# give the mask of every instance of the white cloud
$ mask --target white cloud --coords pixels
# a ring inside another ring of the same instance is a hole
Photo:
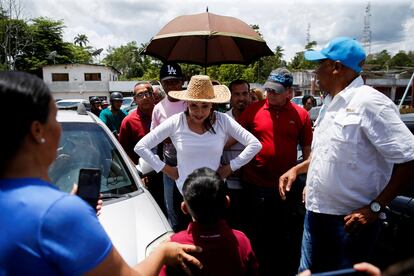
[[[278,44],[284,48],[285,58],[290,60],[297,51],[302,51],[306,43],[306,32],[308,24],[311,23],[311,40],[316,40],[319,48],[335,36],[350,36],[361,39],[364,25],[364,12],[368,1],[347,0],[320,0],[316,1],[306,0],[296,1],[248,0],[244,1],[232,0],[223,1],[217,0],[178,0],[174,1],[132,0],[26,0],[23,4],[26,8],[26,14],[31,17],[45,16],[56,20],[62,19],[67,27],[64,36],[65,41],[72,41],[77,34],[86,34],[92,47],[106,49],[110,46],[119,46],[135,40],[140,44],[147,42],[168,22],[179,15],[205,12],[207,5],[210,12],[239,18],[249,24],[257,24],[269,46],[273,51]],[[385,49],[394,52],[400,50],[414,50],[414,4],[408,0],[387,1],[383,0],[371,1],[371,11],[372,51],[377,52]]]

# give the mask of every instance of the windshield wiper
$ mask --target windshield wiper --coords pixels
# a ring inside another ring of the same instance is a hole
[[[103,199],[118,198],[128,198],[131,197],[127,194],[122,194],[106,193],[102,193],[102,196],[99,198]]]

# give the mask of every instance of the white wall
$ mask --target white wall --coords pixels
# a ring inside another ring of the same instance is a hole
[[[52,92],[54,98],[60,98],[64,99],[73,98],[78,98],[89,99],[90,96],[105,96],[109,97],[109,82],[118,79],[119,73],[110,67],[98,65],[74,64],[65,64],[63,65],[51,65],[43,67],[43,79],[44,81]],[[65,73],[69,74],[69,81],[52,81],[52,73]],[[84,76],[85,73],[101,73],[101,81],[85,81]]]

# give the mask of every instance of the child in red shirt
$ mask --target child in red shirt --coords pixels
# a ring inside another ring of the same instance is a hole
[[[184,201],[181,206],[183,212],[192,216],[193,221],[189,224],[188,228],[175,234],[171,237],[171,241],[187,244],[192,244],[202,247],[202,252],[193,255],[204,265],[201,270],[194,267],[188,267],[191,271],[193,275],[258,275],[258,264],[249,240],[241,231],[231,229],[222,218],[224,211],[230,204],[230,200],[226,193],[226,186],[224,182],[216,172],[208,168],[200,168],[191,173],[184,183],[183,190]],[[168,267],[164,266],[159,275],[185,275],[184,270],[180,267]]]

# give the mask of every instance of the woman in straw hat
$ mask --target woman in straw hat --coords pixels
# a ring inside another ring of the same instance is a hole
[[[147,162],[157,172],[162,171],[175,180],[178,189],[182,195],[182,187],[186,177],[196,169],[203,167],[207,167],[218,171],[222,178],[226,178],[233,172],[249,162],[261,149],[261,144],[253,135],[242,127],[234,120],[227,115],[213,110],[212,106],[216,103],[227,103],[230,99],[230,90],[224,85],[213,85],[209,77],[204,75],[197,75],[192,77],[186,90],[180,91],[170,91],[169,96],[176,99],[186,101],[188,107],[187,111],[174,115],[169,118],[139,141],[135,147],[135,152]],[[169,137],[177,150],[177,167],[168,166],[150,150]],[[227,165],[220,166],[220,159],[228,136],[231,136],[242,144],[246,146],[242,152]]]

